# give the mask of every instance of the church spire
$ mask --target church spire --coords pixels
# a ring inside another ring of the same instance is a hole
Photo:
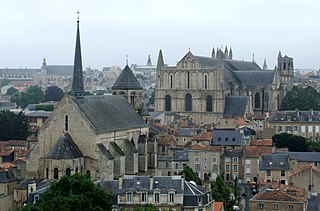
[[[150,55],[148,55],[147,66],[152,66],[152,64]]]
[[[160,49],[158,58],[157,67],[158,70],[164,67],[164,62],[162,52],[162,50]]]
[[[84,97],[84,93],[83,74],[82,63],[81,52],[80,39],[79,20],[79,12],[78,10],[77,25],[76,42],[75,51],[74,62],[73,71],[73,75],[72,86],[71,91],[72,95],[79,99]]]
[[[233,59],[233,55],[232,48],[230,46],[228,59],[232,59],[231,60]]]
[[[266,59],[264,57],[263,70],[267,70],[267,66]]]
[[[212,53],[212,58],[216,58],[215,54],[215,50],[213,46]]]

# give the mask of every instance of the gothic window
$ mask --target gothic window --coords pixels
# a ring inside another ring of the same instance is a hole
[[[206,111],[208,112],[212,112],[212,96],[210,95],[207,96],[206,105]]]
[[[188,92],[185,96],[185,111],[192,111],[192,95],[189,93]]]
[[[136,96],[132,95],[130,97],[130,103],[131,105],[135,105],[135,97]]]
[[[60,178],[59,177],[59,172],[58,168],[54,168],[54,174],[53,178],[56,179]]]
[[[174,76],[170,75],[170,87],[172,90],[173,86],[173,77]]]
[[[189,90],[190,86],[190,72],[188,72],[187,75],[187,87]]]
[[[78,173],[79,169],[78,171],[78,167],[75,168],[75,173]]]
[[[166,95],[165,98],[165,111],[171,111],[171,96],[170,95]]]
[[[205,75],[204,85],[204,89],[208,89],[208,77],[209,76]]]
[[[65,131],[68,131],[68,115],[66,115],[65,118]]]
[[[253,107],[258,108],[260,108],[260,94],[257,92],[255,95],[255,99],[254,104],[255,106]]]
[[[68,168],[66,168],[66,176],[71,176],[71,170],[68,166]]]
[[[49,176],[49,168],[47,166],[46,171],[46,177],[48,180]]]

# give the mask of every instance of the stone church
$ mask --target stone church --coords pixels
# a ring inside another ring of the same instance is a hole
[[[156,147],[153,147],[154,143],[149,143],[148,138],[149,128],[135,109],[122,95],[84,96],[83,74],[80,42],[79,19],[77,23],[76,42],[71,93],[65,95],[51,115],[41,128],[38,134],[38,142],[32,150],[27,158],[27,176],[31,177],[53,179],[57,179],[64,175],[71,175],[75,173],[85,173],[90,175],[92,179],[102,178],[105,179],[115,179],[125,174],[138,175],[151,174],[150,169],[156,169]],[[136,78],[131,79],[136,83]],[[140,86],[136,87],[140,91]],[[131,104],[136,105],[132,101]],[[126,84],[121,84],[125,87]]]
[[[265,63],[262,70],[255,62],[234,60],[232,50],[226,48],[223,53],[222,49],[213,50],[211,56],[207,57],[194,55],[190,51],[178,62],[176,66],[169,66],[165,65],[162,51],[159,52],[157,67],[157,75],[155,99],[155,111],[163,112],[168,111],[179,112],[191,118],[197,123],[217,123],[221,117],[234,117],[239,115],[239,110],[244,111],[241,115],[249,113],[264,114],[267,112],[278,110],[285,95],[293,86],[293,59],[287,56],[282,56],[279,51],[277,65],[274,70],[268,70]]]

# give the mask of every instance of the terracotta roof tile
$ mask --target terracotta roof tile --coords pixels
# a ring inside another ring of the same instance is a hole
[[[194,145],[190,147],[190,150],[200,150],[215,151],[220,151],[222,147],[220,146],[211,146],[204,144],[197,144],[199,145]]]
[[[217,211],[221,211],[223,206],[223,202],[214,202],[214,209],[212,210]]]
[[[16,165],[10,162],[2,162],[4,163],[0,163],[0,168],[4,168],[8,169],[16,166]]]
[[[172,144],[172,143],[174,140],[175,139],[171,136],[159,136],[158,139],[158,145],[168,145]]]
[[[252,140],[250,143],[251,146],[271,146],[273,145],[272,140],[273,139],[265,139],[261,140]]]
[[[319,174],[320,174],[320,168],[316,166],[312,165],[314,164],[310,164],[308,165],[303,167],[291,172],[288,176],[289,177],[295,176],[296,175],[306,170],[312,170]]]
[[[212,132],[202,132],[201,135],[197,136],[194,136],[192,139],[192,141],[210,141],[212,138]]]
[[[246,146],[245,149],[245,157],[248,158],[259,158],[261,154],[272,154],[272,147],[266,146]]]
[[[9,150],[7,150],[0,152],[0,156],[8,156],[15,150],[13,149]]]

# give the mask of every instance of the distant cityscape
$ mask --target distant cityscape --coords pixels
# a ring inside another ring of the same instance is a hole
[[[74,65],[50,64],[50,58],[43,58],[41,68],[0,68],[0,120],[5,119],[6,123],[0,126],[1,134],[6,134],[17,125],[11,124],[8,116],[15,114],[26,119],[28,136],[23,139],[0,140],[0,211],[20,208],[37,203],[53,181],[76,174],[86,174],[100,187],[112,195],[112,210],[132,210],[138,206],[152,205],[157,210],[193,210],[197,211],[218,210],[320,210],[320,149],[316,148],[319,141],[320,127],[320,111],[315,107],[303,110],[296,107],[287,110],[282,108],[293,90],[307,88],[320,92],[320,70],[294,69],[294,63],[300,62],[280,52],[275,56],[277,63],[275,68],[268,68],[267,61],[261,67],[254,61],[237,60],[233,55],[234,49],[213,48],[210,56],[199,56],[188,50],[173,67],[165,63],[166,56],[160,48],[158,58],[154,59],[147,55],[145,64],[127,64],[123,67],[111,66],[101,69],[83,68],[80,44],[80,23],[78,19]],[[46,93],[50,86],[63,93],[60,99],[30,103],[23,107],[13,99],[35,87]],[[230,192],[227,198],[219,200],[215,191],[220,179]],[[190,179],[190,170],[194,178]]]

